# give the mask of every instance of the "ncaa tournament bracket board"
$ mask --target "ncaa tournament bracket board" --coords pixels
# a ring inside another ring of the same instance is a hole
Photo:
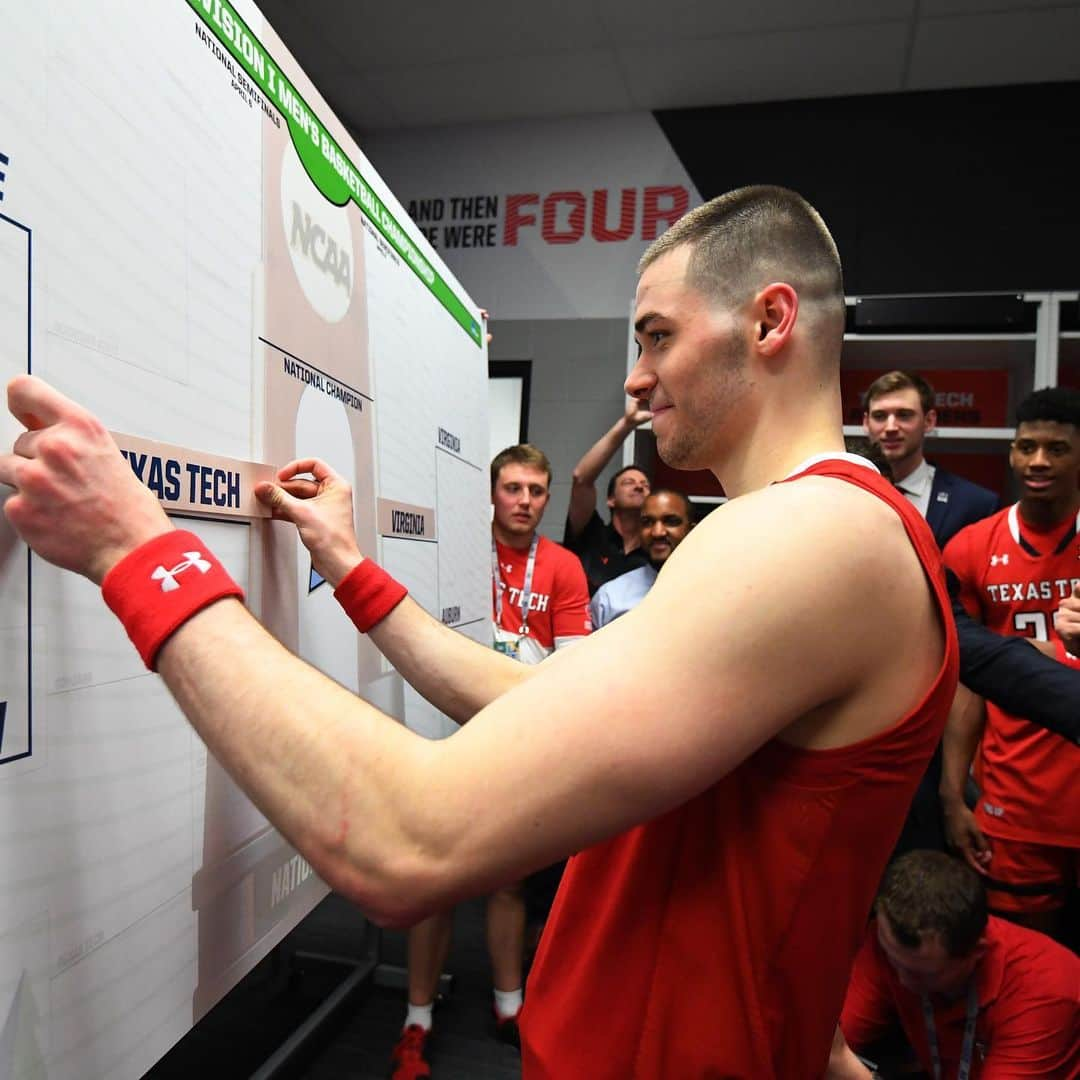
[[[114,433],[128,463],[174,516],[202,537],[245,588],[250,609],[278,638],[346,686],[428,735],[446,734],[451,723],[416,697],[344,617],[289,526],[268,521],[251,498],[252,483],[295,456],[322,456],[354,484],[359,540],[435,616],[484,642],[489,634],[486,349],[478,309],[431,249],[252,3],[203,0],[69,4],[9,4],[0,45],[0,379],[32,370],[96,412]],[[37,1080],[138,1078],[325,895],[325,886],[230,781],[180,715],[158,677],[147,673],[95,587],[30,555],[0,521],[0,1077]],[[198,551],[161,575],[198,573]],[[8,447],[19,429],[3,410],[0,441]]]

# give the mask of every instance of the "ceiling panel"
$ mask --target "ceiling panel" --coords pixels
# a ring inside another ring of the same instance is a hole
[[[309,0],[302,6],[308,18],[324,27],[327,45],[370,71],[450,64],[459,60],[497,60],[522,53],[580,51],[602,45],[603,31],[593,4],[576,0],[545,0],[540,4],[500,3],[495,0],[456,0],[452,3],[376,3],[371,0]],[[269,0],[261,6],[268,13],[290,5],[288,0]]]
[[[631,3],[640,3],[641,12],[628,12],[626,0],[595,0],[611,41],[617,44],[654,42],[662,46],[670,45],[673,40],[693,41],[733,33],[795,30],[816,27],[911,19],[916,0],[818,0],[813,4],[802,0],[725,0],[721,3],[698,0],[669,0],[658,17],[655,5],[636,0]]]
[[[1080,79],[1080,0],[707,0],[670,0],[661,8],[652,0],[460,0],[452,4],[388,4],[371,0],[256,0],[312,79],[343,118],[361,131],[506,119],[850,95],[923,89]]]
[[[662,47],[630,47],[619,50],[638,108],[673,108],[715,104],[896,91],[900,88],[909,30],[905,22],[809,31],[736,35]]]
[[[613,55],[607,51],[583,52],[492,58],[479,67],[469,63],[369,72],[367,76],[381,97],[394,101],[394,110],[403,125],[429,125],[600,112],[626,111],[635,107]]]
[[[926,19],[921,22],[916,35],[907,89],[929,89],[1031,82],[1080,80],[1080,9],[1071,7],[1050,10]]]
[[[1025,11],[1041,8],[1061,8],[1075,5],[1056,0],[942,0],[921,0],[920,13],[922,18],[930,18],[943,15],[968,14],[997,14],[1012,11]]]

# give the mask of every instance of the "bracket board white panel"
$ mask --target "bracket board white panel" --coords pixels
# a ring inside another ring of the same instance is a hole
[[[121,0],[103,7],[46,1],[5,11],[0,84],[0,380],[32,370],[95,411],[114,433],[135,473],[214,551],[246,587],[248,607],[277,637],[338,681],[428,735],[447,735],[453,726],[414,696],[344,618],[289,527],[266,520],[250,498],[253,480],[296,456],[322,456],[354,483],[360,543],[402,577],[432,614],[481,639],[488,602],[487,366],[480,314],[253,5],[245,0]],[[0,1077],[137,1079],[325,895],[326,888],[230,780],[183,719],[158,677],[146,672],[93,585],[34,559],[0,518]],[[2,412],[0,443],[8,447],[20,428]]]

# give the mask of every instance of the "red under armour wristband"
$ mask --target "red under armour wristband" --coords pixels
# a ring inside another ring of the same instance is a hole
[[[102,583],[104,600],[120,620],[147,667],[155,671],[157,654],[164,642],[190,617],[217,600],[232,596],[243,600],[243,592],[201,540],[191,532],[174,530],[153,538],[129,553],[107,573]]]
[[[333,594],[361,633],[366,633],[376,625],[408,595],[406,588],[370,559],[363,559],[340,583]]]

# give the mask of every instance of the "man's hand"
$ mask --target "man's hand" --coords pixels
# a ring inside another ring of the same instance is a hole
[[[1058,633],[1062,639],[1068,652],[1075,656],[1080,656],[1080,585],[1074,585],[1071,595],[1064,600],[1059,609],[1055,626]]]
[[[624,415],[624,420],[630,428],[636,428],[652,418],[652,412],[643,406],[640,400],[636,398],[628,398],[625,408]]]
[[[974,870],[983,876],[987,876],[992,854],[988,841],[977,825],[973,812],[961,801],[950,800],[943,803],[946,839],[950,847],[957,851]]]
[[[309,458],[292,461],[278,471],[278,486],[267,481],[256,484],[254,495],[271,509],[274,519],[289,521],[297,527],[301,539],[311,554],[314,569],[334,587],[362,560],[355,533],[351,486],[320,459]]]
[[[142,543],[173,528],[153,493],[138,480],[106,428],[95,416],[35,376],[18,376],[7,385],[8,409],[27,430],[17,438],[11,452],[0,455],[0,484],[9,485],[16,492],[5,501],[4,512],[10,523],[35,552],[53,564],[82,574],[98,584],[118,561]]]

